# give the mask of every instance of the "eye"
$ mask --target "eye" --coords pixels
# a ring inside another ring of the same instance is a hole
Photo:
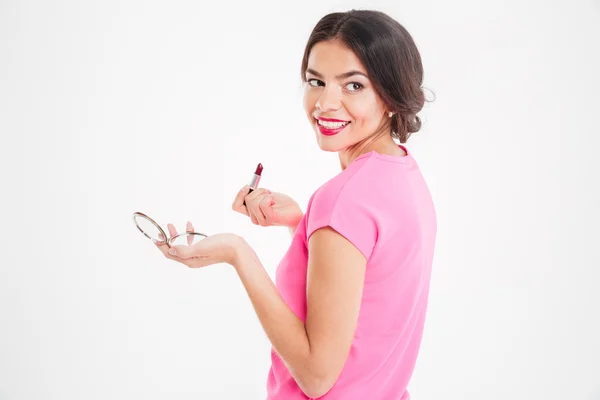
[[[323,83],[323,82],[317,79],[308,79],[307,81],[309,85],[314,87],[319,86]]]
[[[348,90],[351,92],[356,92],[360,90],[364,87],[363,85],[357,82],[351,82],[346,85],[346,88],[350,88]]]

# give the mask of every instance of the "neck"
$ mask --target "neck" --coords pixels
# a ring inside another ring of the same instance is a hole
[[[380,154],[387,154],[397,156],[403,156],[405,153],[393,140],[392,136],[388,134],[378,139],[370,142],[360,142],[354,145],[348,147],[342,150],[338,151],[338,156],[340,161],[340,165],[343,170],[362,154],[365,154],[371,151],[375,151]]]

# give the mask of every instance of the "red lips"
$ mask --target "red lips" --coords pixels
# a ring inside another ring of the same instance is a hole
[[[350,123],[346,121],[343,121],[331,119],[324,119],[320,118],[320,120],[326,121],[337,122],[347,122],[346,124],[338,128],[328,128],[321,125],[317,122],[317,125],[319,130],[322,135],[327,136],[333,136],[339,133],[349,125]]]
[[[348,122],[348,121],[336,119],[331,118],[319,117],[315,119],[317,119],[322,121],[337,122]]]

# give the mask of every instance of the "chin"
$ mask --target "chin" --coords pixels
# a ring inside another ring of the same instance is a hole
[[[337,152],[344,148],[341,146],[334,140],[331,140],[331,139],[323,136],[319,133],[317,133],[317,144],[322,151],[331,152]]]
[[[320,144],[319,143],[319,147],[322,151],[329,152],[338,152],[339,150],[340,149],[333,148],[330,146],[324,146]]]

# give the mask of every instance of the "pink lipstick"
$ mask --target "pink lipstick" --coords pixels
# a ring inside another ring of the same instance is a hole
[[[350,122],[336,119],[328,118],[324,118],[320,117],[322,118],[318,118],[316,123],[322,135],[327,136],[332,136],[337,134],[341,132],[344,128],[350,124]],[[338,128],[329,128],[322,126],[318,121],[322,121],[335,122],[342,122],[346,123],[343,125]]]
[[[335,122],[348,122],[348,121],[336,119],[331,118],[319,117],[320,118],[315,118],[322,121]]]
[[[263,166],[260,162],[257,166],[255,171],[252,177],[251,183],[249,184],[250,188],[248,194],[250,193],[258,187],[263,169]],[[246,206],[245,200],[242,205]]]

